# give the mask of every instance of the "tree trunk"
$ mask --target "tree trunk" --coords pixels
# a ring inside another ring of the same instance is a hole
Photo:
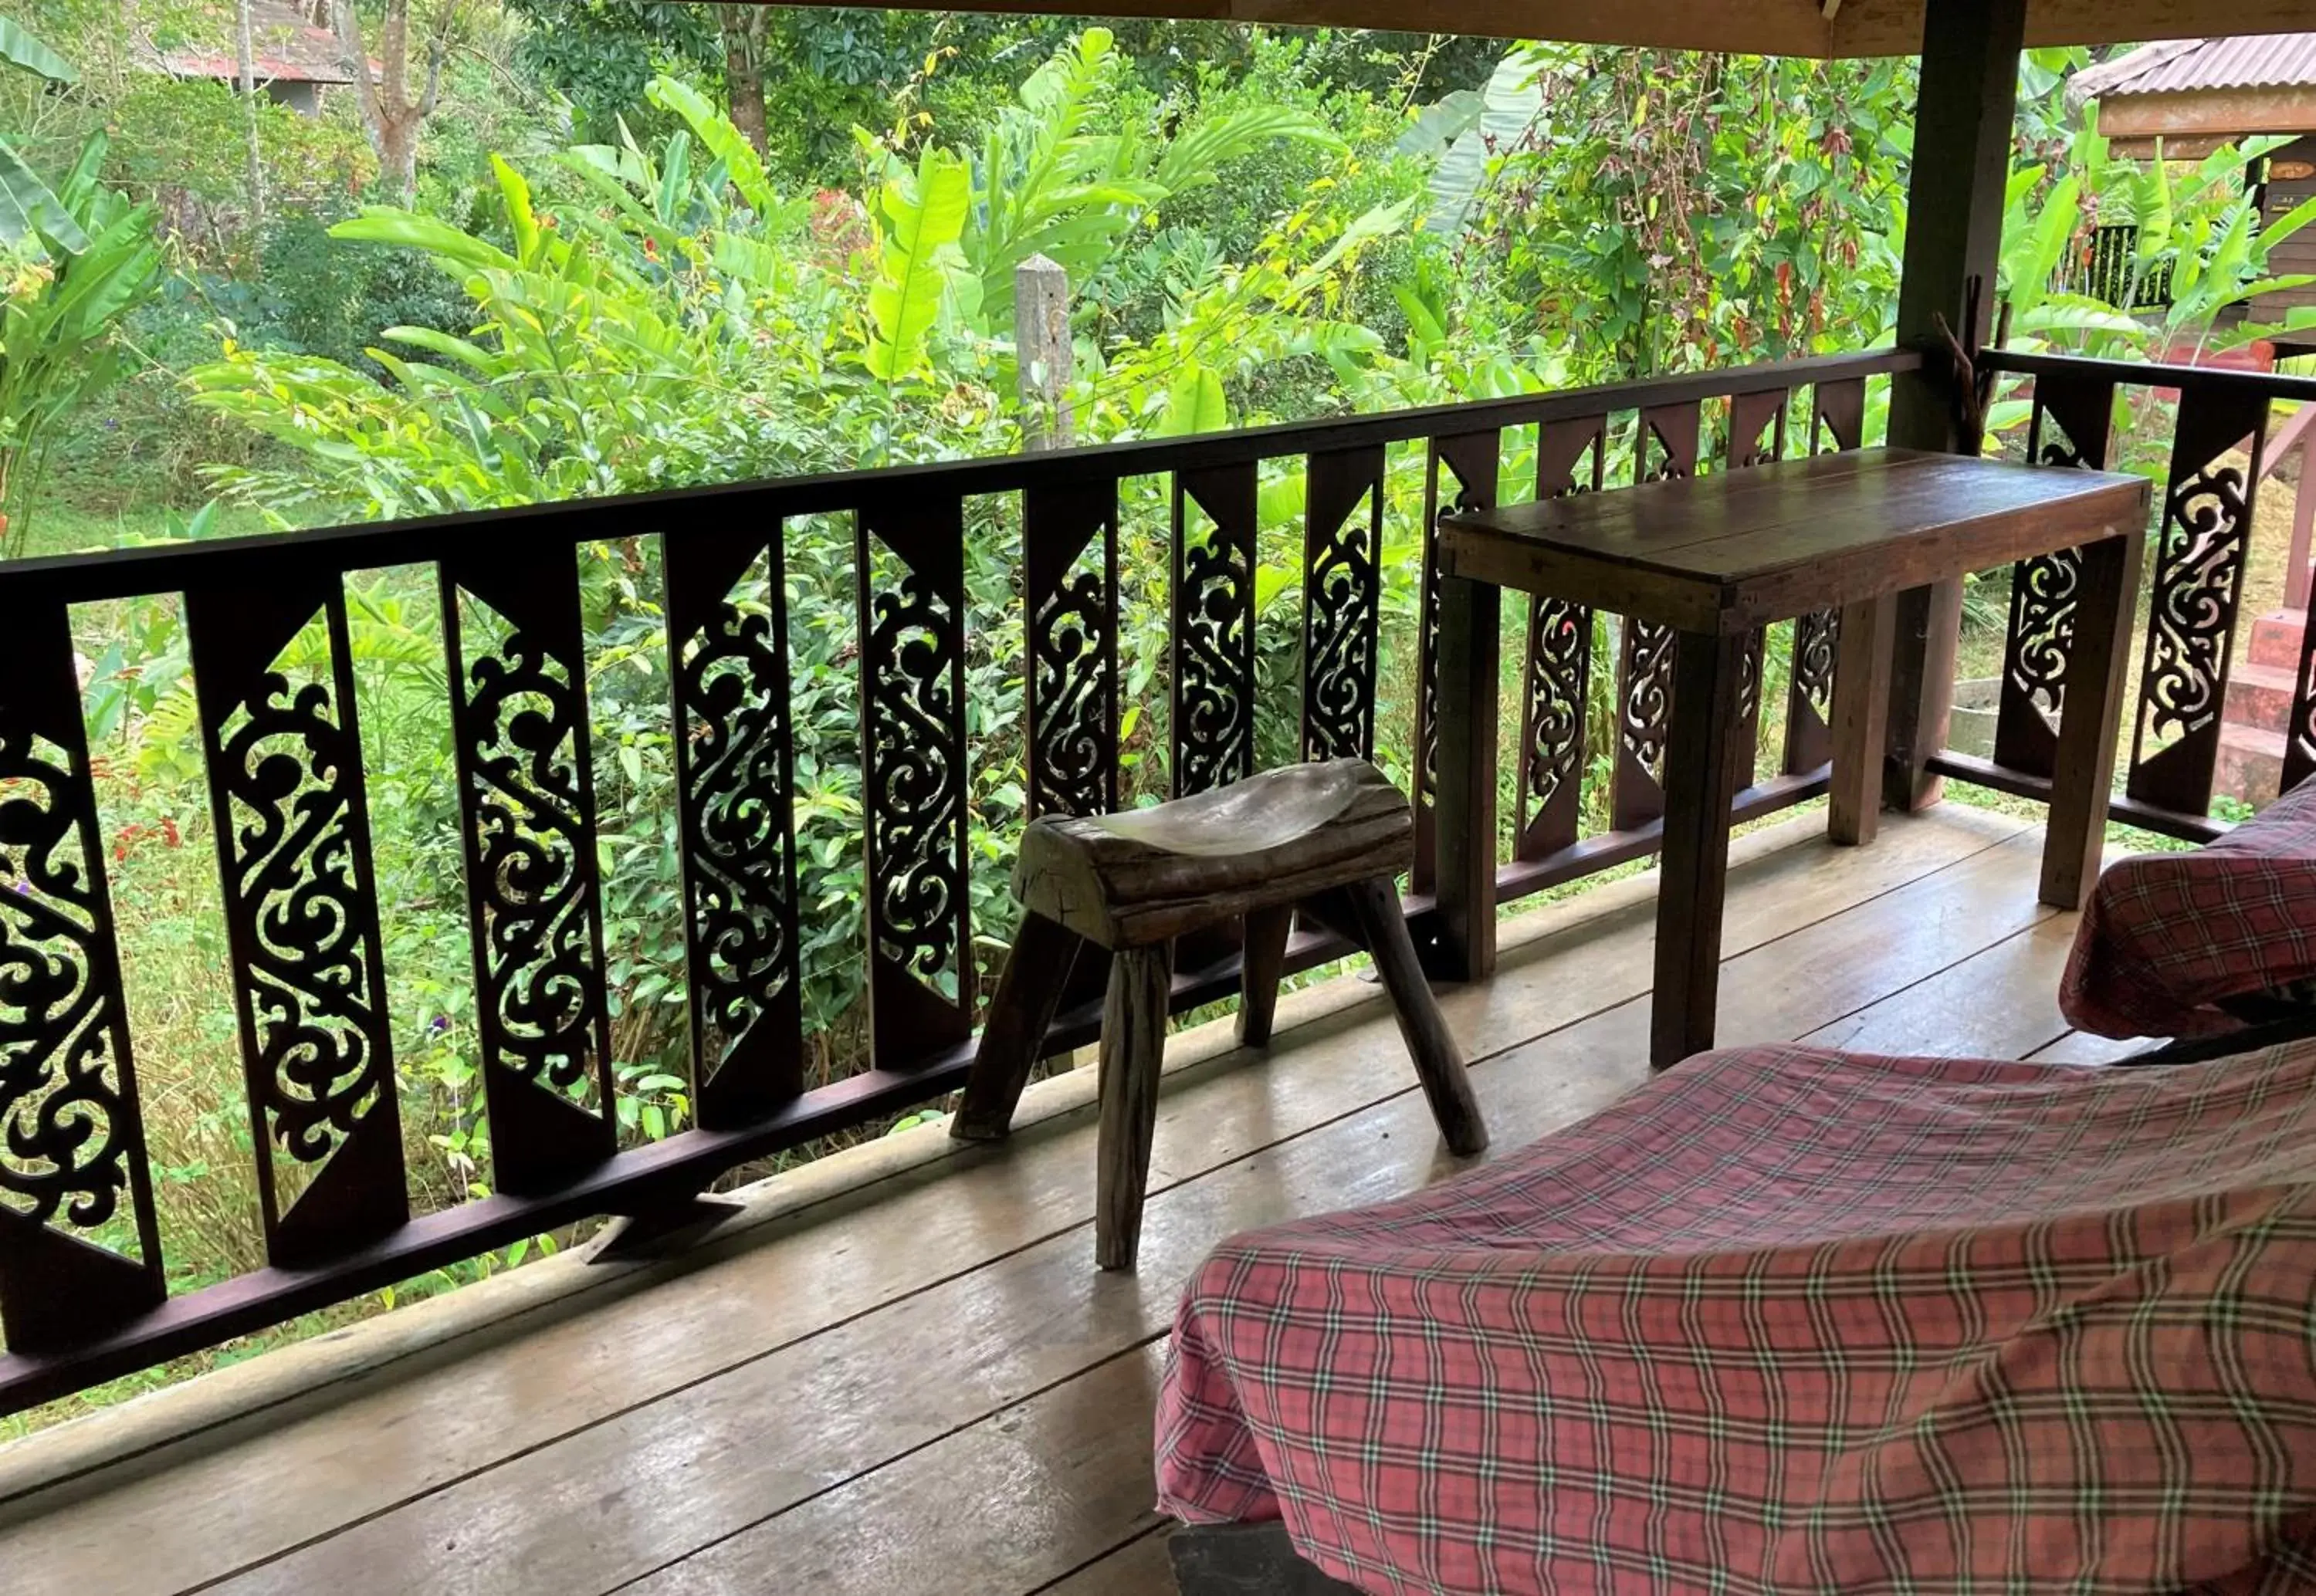
[[[421,119],[413,115],[381,121],[374,131],[373,145],[379,160],[381,178],[405,203],[414,196],[416,157]]]
[[[446,0],[439,13],[436,31],[427,46],[426,84],[415,102],[410,97],[410,0],[387,0],[379,41],[378,72],[374,79],[353,4],[334,5],[334,22],[345,66],[356,83],[367,133],[385,180],[405,203],[414,195],[417,145],[422,129],[438,103],[441,76],[457,0]]]
[[[728,112],[733,122],[761,156],[768,152],[768,120],[762,84],[762,53],[768,10],[762,5],[726,4],[718,7],[719,26],[725,48],[725,71]]]
[[[238,87],[245,102],[244,109],[246,126],[246,159],[252,247],[254,252],[264,218],[263,172],[256,93],[254,42],[250,0],[236,0]]]

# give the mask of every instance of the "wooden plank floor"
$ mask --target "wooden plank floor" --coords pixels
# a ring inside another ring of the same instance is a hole
[[[644,1288],[601,1291],[571,1311],[533,1314],[43,1486],[43,1449],[66,1456],[67,1438],[35,1437],[0,1459],[0,1584],[13,1592],[1170,1592],[1150,1479],[1150,1415],[1175,1292],[1201,1255],[1230,1230],[1400,1193],[1449,1173],[1386,1010],[1367,999],[1281,1032],[1265,1060],[1234,1054],[1170,1079],[1162,1109],[1138,1275],[1099,1276],[1091,1265],[1094,1125],[1082,1110],[1048,1121],[1001,1148],[948,1157],[702,1252]],[[1873,848],[1832,850],[1804,819],[1755,839],[1731,878],[1721,1040],[1805,1039],[1859,1050],[2098,1060],[2112,1048],[2067,1034],[2053,999],[2072,922],[2034,901],[2040,829],[1950,805],[1918,820],[1891,819]],[[1501,1151],[1606,1106],[1645,1079],[1650,911],[1643,890],[1611,891],[1507,930],[1501,971],[1489,984],[1442,993]]]

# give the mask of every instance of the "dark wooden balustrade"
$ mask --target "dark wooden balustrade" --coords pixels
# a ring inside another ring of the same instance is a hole
[[[1429,450],[1422,616],[1436,617],[1428,550],[1439,510],[1495,502],[1515,429],[1535,429],[1536,492],[1567,494],[1864,442],[1867,381],[1920,364],[1892,350],[1180,439],[806,478],[22,563],[0,581],[0,1405],[12,1411],[591,1216],[669,1214],[736,1166],[942,1095],[963,1083],[975,1023],[967,838],[965,507],[975,496],[1020,495],[1026,644],[1026,787],[1032,813],[1105,811],[1120,800],[1119,482],[1164,473],[1172,482],[1170,769],[1180,793],[1248,775],[1255,758],[1257,481],[1265,461],[1305,461],[1300,748],[1309,758],[1374,753],[1384,651],[1419,647],[1421,862],[1405,907],[1421,938],[1429,908],[1435,677],[1431,639],[1384,634],[1386,450],[1414,443]],[[67,607],[157,594],[183,594],[208,769],[269,1264],[215,1287],[167,1293]],[[344,587],[347,573],[430,564],[439,578],[494,1194],[414,1219],[406,1191]],[[661,540],[673,702],[696,1124],[650,1145],[619,1148],[575,549],[636,536]],[[806,1089],[795,847],[782,528],[801,516],[850,516],[856,563],[870,1062],[857,1074]],[[1669,636],[1622,628],[1610,831],[1580,835],[1594,615],[1538,604],[1521,652],[1516,837],[1497,878],[1508,900],[1655,850],[1672,663]],[[1740,795],[1741,816],[1762,815],[1824,790],[1835,624],[1822,615],[1798,623],[1780,776]],[[1171,992],[1177,1011],[1234,991],[1239,953],[1225,940],[1186,953]],[[330,664],[292,686],[281,657],[318,627]],[[1100,1015],[1083,1004],[1056,1023],[1048,1052],[1090,1041]],[[1296,935],[1290,971],[1347,951],[1315,928]],[[1748,651],[1748,741],[1759,723],[1760,638]]]
[[[2111,802],[2111,818],[2189,840],[2208,840],[2228,829],[2211,816],[2231,663],[2244,598],[2258,494],[2287,485],[2261,478],[2275,400],[2316,401],[2316,377],[1995,351],[1986,357],[1994,368],[2032,378],[2033,408],[2026,447],[2033,462],[2058,467],[2118,467],[2112,430],[2120,390],[2177,390],[2177,413],[2150,546],[2154,553],[2138,648],[2140,687],[2120,732],[2128,762],[2124,789]],[[2079,566],[2072,553],[2023,563],[2014,570],[1992,758],[1942,752],[1929,761],[1937,772],[2022,795],[2047,800],[2068,672]],[[2303,635],[2280,785],[2286,791],[2316,772],[2316,625]]]

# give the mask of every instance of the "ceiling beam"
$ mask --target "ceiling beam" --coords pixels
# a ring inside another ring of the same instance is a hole
[[[2316,85],[2290,88],[2205,90],[2148,94],[2120,94],[2099,99],[2099,133],[2112,138],[2164,137],[2169,140],[2191,137],[2231,138],[2248,134],[2316,133]]]
[[[958,9],[1010,13],[1080,14],[1219,21],[1286,26],[1334,26],[1818,58],[1911,55],[1922,48],[1926,0],[1464,0],[1452,7],[1430,0],[977,0]],[[2025,33],[2028,46],[2107,43],[2307,30],[2311,0],[2030,0]],[[844,0],[799,0],[802,4],[835,4]],[[949,9],[923,4],[893,9]]]

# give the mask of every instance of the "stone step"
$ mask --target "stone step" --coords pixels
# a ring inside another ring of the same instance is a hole
[[[2280,733],[2289,725],[2297,687],[2296,672],[2290,669],[2255,663],[2237,665],[2230,674],[2223,718],[2230,723]]]
[[[2222,724],[2214,786],[2214,792],[2240,799],[2256,808],[2263,807],[2279,795],[2285,749],[2284,734],[2233,723]]]
[[[2287,609],[2258,616],[2253,622],[2248,658],[2253,664],[2295,670],[2307,621],[2306,611]]]

